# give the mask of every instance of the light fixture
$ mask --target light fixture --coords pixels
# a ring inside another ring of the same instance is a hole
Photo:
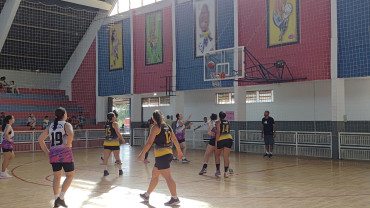
[[[154,96],[157,96],[157,93],[154,93]]]

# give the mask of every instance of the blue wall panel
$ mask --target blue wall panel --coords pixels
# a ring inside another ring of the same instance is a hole
[[[98,84],[98,95],[101,96],[122,95],[126,94],[130,94],[130,90],[131,70],[131,50],[130,23],[130,19],[123,19],[123,46],[124,66],[123,70],[117,70],[109,71],[109,25],[102,26],[98,33]]]
[[[212,82],[204,82],[203,67],[203,58],[195,58],[194,40],[195,42],[194,33],[194,18],[195,18],[192,0],[187,2],[176,5],[176,35],[177,69],[176,74],[177,90],[184,90],[203,89],[212,88]],[[233,0],[217,0],[217,49],[221,49],[234,47],[234,9]],[[233,86],[233,81],[222,81],[222,87],[229,87]]]
[[[370,0],[338,0],[338,66],[338,77],[341,78],[357,77],[370,76]]]

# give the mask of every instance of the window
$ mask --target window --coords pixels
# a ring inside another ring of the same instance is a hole
[[[170,97],[150,97],[148,98],[142,98],[142,107],[151,107],[166,106],[170,106]]]
[[[216,96],[216,103],[219,104],[234,104],[234,93],[217,93]]]
[[[128,11],[131,9],[133,9],[137,8],[151,4],[162,1],[163,0],[118,0],[111,13],[110,16],[116,15],[116,14]]]
[[[258,91],[247,91],[246,94],[246,103],[258,103],[273,102],[273,91],[271,90],[262,90]]]

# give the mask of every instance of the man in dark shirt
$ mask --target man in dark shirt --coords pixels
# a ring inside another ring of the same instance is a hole
[[[265,111],[264,113],[264,117],[262,120],[262,131],[261,135],[264,140],[265,144],[266,152],[264,155],[264,157],[268,156],[270,159],[272,156],[274,141],[275,136],[276,138],[276,127],[275,122],[273,118],[269,116],[269,111]]]

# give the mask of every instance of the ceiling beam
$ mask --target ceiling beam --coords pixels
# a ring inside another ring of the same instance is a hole
[[[89,7],[105,10],[111,10],[112,5],[106,2],[101,1],[97,0],[61,0],[63,1],[72,3]]]

